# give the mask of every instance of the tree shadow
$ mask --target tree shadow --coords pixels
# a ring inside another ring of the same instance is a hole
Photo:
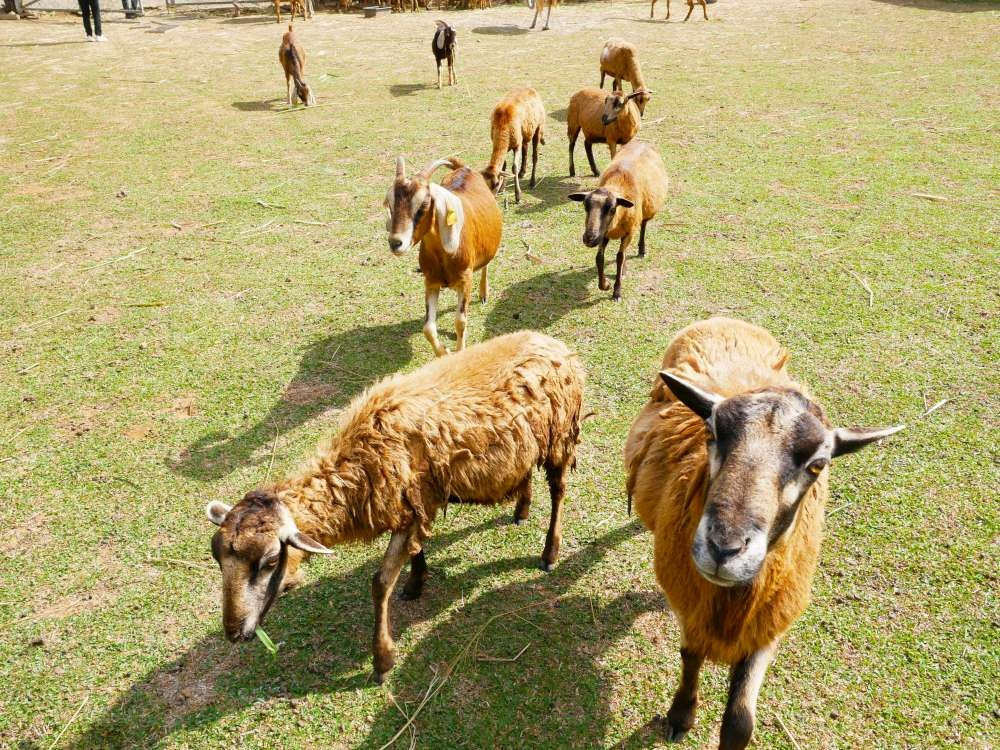
[[[268,632],[279,645],[278,654],[272,657],[255,641],[239,645],[228,644],[219,630],[205,636],[180,656],[147,672],[70,746],[74,750],[150,747],[176,732],[188,732],[261,702],[294,702],[297,697],[376,688],[370,679],[373,618],[370,585],[378,561],[370,559],[344,572],[287,592],[272,610],[267,622]],[[466,558],[445,554],[449,546],[492,527],[509,526],[512,534],[526,531],[510,524],[507,512],[502,515],[433,535],[426,546],[431,575],[422,598],[406,603],[394,595],[391,601],[393,629],[397,638],[413,625],[438,615],[482,579],[538,566],[538,556],[494,560],[450,576],[447,570]],[[219,576],[216,571],[205,568],[206,575]],[[418,642],[412,649],[418,652],[423,646]]]
[[[232,106],[241,111],[276,111],[282,108],[286,101],[283,97],[277,97],[272,99],[257,101],[238,101],[232,102]]]
[[[214,432],[201,436],[175,460],[168,460],[168,467],[182,475],[204,480],[221,478],[239,467],[255,461],[266,462],[266,457],[253,455],[262,447],[271,444],[275,437],[330,409],[343,407],[357,394],[375,380],[399,370],[411,360],[413,353],[409,337],[423,327],[421,318],[390,324],[362,326],[315,341],[307,346],[297,371],[267,415],[237,435],[226,432]]]
[[[565,594],[620,545],[643,530],[633,521],[583,545],[533,586],[519,581],[482,593],[429,632],[390,675],[391,692],[402,708],[411,712],[427,692],[431,680],[447,680],[416,720],[416,739],[420,747],[602,747],[610,716],[614,669],[603,664],[604,654],[629,632],[639,615],[666,608],[660,592],[629,592],[603,602],[598,592]],[[392,738],[405,722],[397,708],[388,701],[358,748],[377,749]],[[398,747],[405,747],[412,737],[404,732]]]
[[[596,289],[596,272],[591,266],[580,269],[570,269],[556,270],[530,277],[504,289],[484,322],[484,329],[488,337],[500,335],[527,328],[545,331],[571,311],[586,308],[607,301],[606,293],[593,294]]]
[[[529,29],[512,24],[505,24],[507,25],[486,26],[475,27],[471,29],[472,33],[484,35],[522,35],[527,33]]]
[[[390,86],[390,94],[394,97],[411,96],[421,91],[433,89],[437,87],[424,83],[413,83],[409,84],[394,84]]]
[[[938,11],[956,13],[967,13],[997,10],[998,4],[995,0],[973,0],[969,2],[956,2],[952,0],[875,0],[876,2],[928,11]]]

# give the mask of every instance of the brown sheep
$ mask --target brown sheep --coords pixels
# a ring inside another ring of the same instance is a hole
[[[291,23],[283,36],[278,56],[286,78],[286,98],[289,105],[293,105],[293,100],[300,101],[305,107],[316,105],[316,99],[310,87],[304,79],[305,53],[294,31]]]
[[[605,250],[609,240],[621,239],[616,259],[616,275],[612,299],[617,302],[621,300],[621,284],[625,268],[625,255],[637,228],[639,232],[638,255],[644,257],[646,224],[661,210],[666,201],[669,185],[669,180],[660,155],[651,145],[631,140],[617,155],[601,176],[597,188],[591,191],[576,192],[568,196],[571,200],[583,202],[587,213],[585,229],[582,240],[587,247],[599,247],[596,258],[600,290],[609,289],[604,270]]]
[[[427,574],[424,550],[436,514],[450,502],[493,504],[516,500],[515,524],[528,518],[533,467],[544,467],[553,505],[541,565],[548,572],[556,562],[561,540],[561,513],[567,470],[574,467],[579,436],[585,371],[576,357],[562,342],[536,332],[523,331],[491,339],[447,358],[435,360],[411,374],[388,377],[356,398],[341,417],[338,434],[296,475],[245,496],[234,508],[212,501],[205,509],[210,520],[221,528],[212,539],[212,552],[223,574],[223,622],[226,636],[233,641],[250,639],[280,592],[300,581],[299,562],[310,553],[331,554],[330,545],[371,540],[391,531],[388,549],[372,581],[375,622],[373,644],[375,679],[380,683],[394,663],[388,600],[406,560],[410,559],[410,573],[401,595],[405,600],[420,597]]]
[[[708,21],[706,0],[687,0],[688,8],[688,12],[684,19],[685,23],[688,20],[694,8],[696,2],[701,5],[704,15],[704,19]],[[654,11],[657,0],[652,0],[650,8],[650,19],[654,18]],[[669,21],[670,15],[670,0],[666,0],[667,8],[667,13],[665,19]]]
[[[622,80],[630,82],[633,92],[646,88],[639,61],[637,48],[632,44],[617,38],[612,38],[605,42],[600,58],[600,65],[601,77],[600,86],[602,90],[606,76],[611,76],[613,80],[612,90],[622,90]],[[640,114],[644,114],[645,99],[640,97],[637,101],[640,110]]]
[[[549,25],[552,8],[559,5],[559,0],[528,0],[528,7],[535,10],[535,14],[530,28],[535,29],[538,17],[541,11],[546,8],[548,9],[544,25],[542,30],[549,30]]]
[[[664,723],[668,739],[677,741],[693,726],[698,698],[698,674],[705,659],[731,665],[729,696],[720,734],[720,750],[743,750],[752,734],[758,692],[779,640],[806,607],[819,551],[830,460],[897,432],[902,426],[884,429],[831,428],[822,409],[786,371],[788,354],[766,330],[739,320],[714,318],[693,324],[679,332],[668,347],[648,403],[633,423],[624,451],[629,499],[654,537],[654,570],[681,628],[682,679]]]
[[[418,261],[425,283],[425,312],[424,333],[438,357],[448,353],[438,339],[436,322],[438,297],[442,288],[452,288],[460,295],[456,319],[456,350],[464,348],[468,306],[472,297],[473,273],[481,270],[479,297],[484,304],[488,298],[487,265],[498,252],[502,235],[502,215],[494,196],[481,174],[466,167],[456,159],[440,159],[410,178],[406,177],[404,160],[402,156],[397,159],[395,179],[386,196],[388,244],[394,255],[401,255],[415,244],[420,243]],[[432,173],[440,166],[448,166],[453,170],[438,184],[431,182]]]
[[[525,87],[511,90],[496,106],[491,115],[492,154],[489,165],[483,170],[482,175],[493,192],[498,194],[504,186],[506,178],[506,160],[508,152],[513,151],[511,174],[514,180],[516,202],[520,203],[521,195],[520,179],[525,175],[528,144],[532,145],[532,171],[529,186],[535,187],[539,144],[544,145],[544,126],[546,115],[542,100],[534,88]],[[522,153],[520,167],[515,163],[518,150]]]
[[[567,129],[569,140],[569,176],[575,176],[574,149],[578,134],[583,130],[585,151],[594,177],[600,174],[593,156],[592,143],[607,143],[612,159],[615,155],[618,145],[628,143],[641,129],[641,110],[652,97],[652,92],[642,89],[626,96],[621,90],[608,94],[599,88],[587,87],[572,95],[567,112]]]

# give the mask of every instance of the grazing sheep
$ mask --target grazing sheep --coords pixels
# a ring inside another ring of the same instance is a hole
[[[293,25],[289,24],[288,30],[283,36],[278,55],[286,80],[286,100],[289,105],[293,104],[293,100],[300,101],[306,106],[311,106],[316,104],[315,96],[304,78],[305,54],[293,30]],[[292,82],[294,82],[294,97],[292,90]]]
[[[645,225],[663,208],[670,183],[660,155],[654,147],[637,141],[627,143],[601,175],[597,188],[591,191],[574,192],[568,196],[570,200],[583,202],[586,210],[586,223],[582,241],[588,247],[599,247],[596,258],[600,290],[609,289],[604,269],[605,249],[609,241],[615,239],[621,240],[616,260],[616,275],[612,300],[621,300],[621,284],[625,268],[625,255],[637,227],[639,231],[638,256],[645,256]]]
[[[448,77],[448,85],[457,85],[457,77],[454,69],[456,41],[456,31],[444,21],[436,20],[437,27],[432,42],[432,51],[436,60],[437,72],[437,86],[440,91],[441,87],[441,65],[443,61],[447,61]]]
[[[332,554],[331,545],[372,540],[391,531],[388,549],[371,583],[375,618],[373,645],[375,679],[380,683],[394,663],[388,600],[406,560],[410,558],[410,573],[401,595],[405,600],[420,597],[427,574],[424,550],[436,514],[450,502],[493,504],[516,500],[515,523],[528,519],[533,467],[544,467],[553,505],[541,565],[546,571],[553,569],[561,543],[561,511],[567,470],[575,466],[585,373],[576,356],[561,342],[536,332],[523,331],[492,339],[447,358],[435,360],[411,374],[390,376],[356,398],[341,417],[339,431],[300,474],[246,495],[235,507],[212,501],[205,509],[210,520],[221,528],[212,538],[212,552],[223,574],[223,625],[230,641],[250,639],[279,593],[300,581],[299,564],[309,553]]]
[[[628,143],[641,129],[641,111],[652,96],[652,92],[642,89],[626,96],[621,90],[608,94],[599,88],[587,87],[575,93],[571,98],[567,112],[567,129],[569,140],[569,176],[575,176],[574,149],[578,134],[583,130],[585,151],[594,177],[599,174],[593,155],[592,143],[607,143],[612,159],[615,155],[618,145]]]
[[[520,179],[525,175],[528,144],[532,145],[532,171],[529,186],[535,187],[539,143],[544,144],[544,126],[546,115],[542,100],[534,88],[524,87],[509,92],[495,107],[491,116],[491,136],[493,148],[489,165],[483,170],[482,175],[493,192],[498,194],[504,186],[506,178],[506,159],[508,152],[513,151],[511,174],[514,180],[516,202],[520,203],[521,195]],[[517,151],[521,150],[521,162],[519,168],[516,162]]]
[[[487,301],[489,291],[486,267],[499,250],[502,234],[502,215],[494,196],[481,174],[466,167],[456,159],[440,159],[410,178],[406,178],[404,161],[401,155],[397,160],[395,179],[387,194],[384,204],[389,214],[386,225],[390,250],[399,256],[416,243],[420,243],[419,264],[425,283],[425,313],[424,334],[439,357],[448,353],[438,339],[436,322],[438,298],[441,288],[452,288],[460,295],[456,316],[456,350],[464,348],[468,305],[471,299],[474,271],[481,271],[479,296],[482,303]],[[432,173],[440,166],[447,166],[453,170],[438,184],[431,182]]]
[[[543,30],[549,30],[549,24],[552,8],[559,5],[559,0],[528,0],[528,7],[535,10],[535,14],[530,28],[534,30],[540,12],[547,7],[548,9]]]
[[[860,449],[903,428],[853,429],[831,428],[822,409],[786,371],[788,354],[766,330],[738,320],[715,318],[693,324],[679,332],[668,347],[649,400],[633,424],[624,451],[629,499],[654,537],[654,570],[681,628],[682,679],[664,723],[667,739],[678,740],[693,726],[698,698],[698,674],[705,659],[732,665],[728,703],[723,716],[719,747],[723,750],[743,750],[751,738],[759,688],[780,639],[807,605],[820,545],[830,460]]]
[[[606,41],[602,50],[600,60],[601,81],[600,86],[602,90],[606,76],[611,76],[613,80],[613,90],[622,90],[622,80],[630,82],[633,92],[646,88],[639,61],[637,47],[619,38],[613,38]],[[640,98],[638,102],[640,114],[644,114],[646,99]]]
[[[694,8],[696,2],[701,5],[704,15],[704,19],[708,21],[706,0],[687,0],[688,8],[688,12],[684,19],[685,23],[688,20]],[[650,19],[654,18],[654,11],[657,0],[652,0],[650,10]],[[667,12],[665,20],[669,20],[670,16],[670,0],[666,0]]]

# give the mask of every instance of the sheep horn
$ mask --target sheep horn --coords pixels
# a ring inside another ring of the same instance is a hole
[[[420,175],[426,179],[430,179],[435,170],[443,166],[452,166],[452,157],[447,157],[442,159],[438,159],[429,164],[425,169],[421,171]]]
[[[405,178],[405,166],[404,157],[401,155],[397,157],[396,164],[396,178]]]

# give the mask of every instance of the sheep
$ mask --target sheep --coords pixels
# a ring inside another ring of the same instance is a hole
[[[684,19],[685,23],[688,20],[694,8],[696,2],[701,5],[704,15],[704,19],[708,21],[706,0],[687,0],[688,8],[688,12]],[[654,11],[657,0],[652,0],[650,10],[650,19],[654,19]],[[669,20],[670,16],[670,0],[666,0],[667,8],[667,14],[664,20]]]
[[[600,59],[600,67],[601,75],[600,88],[603,88],[606,76],[611,76],[613,80],[613,90],[622,90],[622,80],[628,81],[631,85],[633,92],[646,88],[639,61],[637,47],[621,39],[613,38],[605,42]],[[646,99],[640,98],[638,102],[640,114],[644,114]]]
[[[559,5],[559,0],[528,0],[528,7],[535,10],[535,14],[530,28],[534,30],[540,12],[547,7],[548,9],[544,25],[542,30],[549,30],[549,24],[552,8]]]
[[[311,106],[316,104],[315,96],[303,77],[305,62],[305,54],[293,30],[293,25],[289,24],[288,30],[283,36],[278,55],[286,80],[286,100],[289,105],[293,104],[293,99],[300,101],[306,106]],[[292,90],[292,81],[294,81],[294,97]]]
[[[299,563],[310,554],[331,554],[333,544],[373,540],[387,532],[392,533],[382,564],[371,581],[375,616],[373,643],[374,677],[380,684],[394,663],[388,603],[405,560],[410,558],[410,573],[402,592],[402,599],[419,598],[428,574],[424,551],[436,514],[450,502],[493,504],[515,501],[514,523],[528,519],[533,467],[544,467],[553,504],[540,567],[549,572],[555,565],[561,542],[561,512],[568,469],[575,467],[575,453],[579,439],[585,370],[564,343],[536,332],[522,331],[489,340],[447,358],[434,360],[411,374],[389,376],[356,398],[341,417],[338,432],[301,472],[275,484],[249,493],[234,508],[217,501],[208,503],[205,513],[219,527],[210,544],[223,575],[223,626],[230,641],[250,639],[279,593],[301,581]]]
[[[419,266],[424,276],[425,292],[425,319],[423,331],[438,357],[449,353],[438,339],[436,323],[438,295],[442,287],[454,289],[460,296],[455,319],[457,351],[464,347],[468,305],[472,296],[473,272],[481,270],[479,297],[484,304],[488,298],[487,264],[496,256],[502,237],[502,216],[494,196],[481,174],[468,168],[454,158],[437,160],[411,178],[406,178],[404,161],[401,155],[397,160],[395,177],[384,202],[388,215],[386,226],[390,251],[400,256],[416,243],[420,243]],[[442,165],[453,169],[439,184],[430,182],[433,172]]]
[[[437,86],[440,91],[441,87],[441,67],[442,61],[447,61],[448,77],[448,85],[457,85],[457,78],[454,68],[455,59],[456,37],[455,29],[442,20],[436,20],[437,27],[432,42],[432,51],[435,58],[437,69]]]
[[[722,721],[720,749],[743,750],[752,735],[758,692],[779,640],[807,605],[820,545],[830,460],[860,449],[903,428],[831,428],[822,409],[786,371],[788,354],[766,330],[742,321],[718,317],[694,323],[678,333],[667,349],[649,401],[634,421],[624,449],[629,501],[654,537],[654,570],[681,628],[682,677],[663,726],[668,739],[678,741],[693,726],[698,698],[698,674],[705,659],[731,665],[729,697]]]
[[[645,225],[661,210],[666,201],[669,180],[660,155],[653,146],[637,141],[627,143],[601,175],[597,188],[591,191],[574,192],[568,196],[570,200],[583,202],[586,210],[586,223],[582,241],[588,247],[599,247],[595,260],[599,279],[599,289],[606,291],[609,287],[604,271],[605,249],[609,241],[615,239],[622,240],[616,259],[616,275],[612,299],[616,302],[621,301],[621,284],[624,273],[625,255],[638,224],[639,230],[638,257],[645,257]]]
[[[574,149],[578,134],[583,130],[585,151],[594,177],[599,174],[592,152],[592,143],[607,143],[612,159],[615,155],[618,145],[628,143],[641,129],[641,111],[652,96],[652,92],[646,89],[636,91],[626,96],[621,90],[608,94],[599,88],[587,87],[575,93],[571,98],[567,112],[567,129],[569,140],[569,176],[575,176]]]
[[[491,136],[493,147],[490,164],[481,172],[488,185],[494,193],[499,193],[506,181],[506,153],[513,151],[511,175],[514,180],[516,202],[520,203],[521,195],[520,178],[525,175],[529,141],[532,147],[532,171],[529,186],[535,187],[539,143],[544,144],[544,126],[546,115],[542,100],[534,88],[524,87],[509,92],[495,107],[491,116]],[[521,152],[520,168],[515,162],[519,148]]]
[[[296,10],[298,10],[305,21],[306,19],[306,4],[305,0],[289,0],[289,4],[291,13],[292,21],[294,21]],[[277,23],[281,23],[281,12],[280,8],[282,0],[273,0],[274,9]],[[310,18],[312,14],[310,8]]]

